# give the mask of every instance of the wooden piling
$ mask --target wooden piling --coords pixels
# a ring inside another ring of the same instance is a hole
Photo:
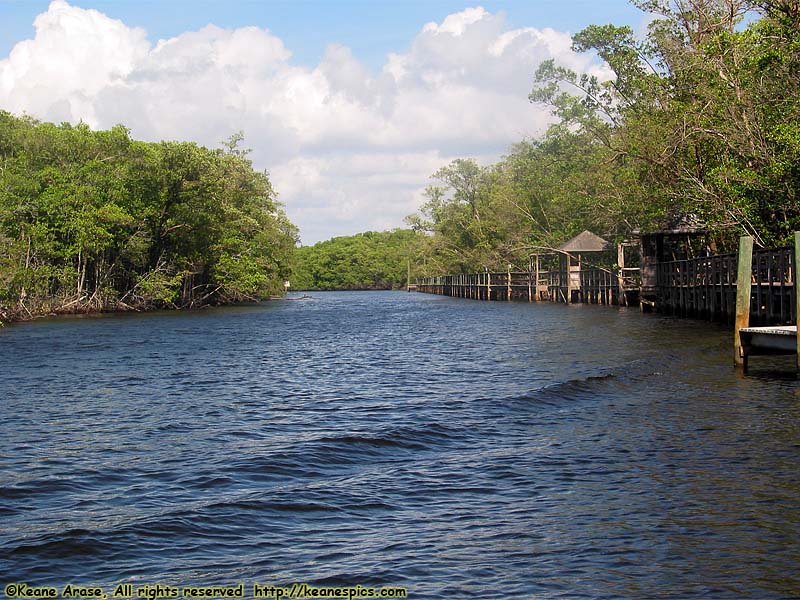
[[[624,250],[625,246],[623,243],[619,243],[617,248],[618,252],[618,298],[617,302],[619,306],[627,306],[627,300],[624,277],[626,269],[625,266],[625,255]]]
[[[796,338],[796,363],[799,374],[800,372],[800,290],[798,287],[798,268],[800,268],[800,232],[795,232],[794,239],[794,266],[793,283],[795,294],[795,324],[797,328],[795,336]]]
[[[528,282],[528,302],[533,302],[533,297],[532,293],[533,289],[533,283],[532,279],[533,275],[533,263],[532,258],[529,257]]]
[[[567,304],[571,304],[572,300],[571,261],[569,255],[565,255],[560,259],[565,262],[565,268],[563,269],[564,275],[566,282],[564,282],[566,286],[566,296],[563,301]]]
[[[748,358],[741,343],[740,330],[749,326],[752,268],[753,238],[749,236],[741,236],[739,246],[736,291],[736,313],[734,331],[734,363],[737,368],[741,368],[746,371]]]

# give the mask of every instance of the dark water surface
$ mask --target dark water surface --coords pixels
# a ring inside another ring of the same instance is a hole
[[[603,307],[490,303],[405,293],[319,293],[313,299],[192,313],[42,321],[0,330],[0,577],[33,585],[159,583],[178,585],[305,582],[317,586],[404,586],[410,598],[688,598],[781,598],[800,597],[800,389],[787,360],[753,359],[754,376],[738,378],[731,366],[731,333],[722,327]]]

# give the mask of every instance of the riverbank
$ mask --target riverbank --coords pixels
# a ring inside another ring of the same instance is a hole
[[[225,301],[216,300],[212,302],[194,303],[181,306],[170,303],[143,303],[136,305],[131,305],[123,302],[111,303],[100,306],[63,304],[58,306],[41,306],[36,308],[20,305],[15,308],[0,306],[0,327],[20,323],[50,318],[65,317],[95,316],[131,313],[148,313],[164,311],[189,312],[224,306],[242,306],[271,301],[286,299],[286,294],[268,296],[261,298],[253,298]]]

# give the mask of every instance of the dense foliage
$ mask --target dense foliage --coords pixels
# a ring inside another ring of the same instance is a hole
[[[134,141],[122,125],[107,131],[92,131],[86,124],[57,126],[0,112],[0,320],[50,313],[161,307],[187,307],[265,297],[284,288],[297,235],[295,227],[286,219],[265,173],[256,172],[238,145],[241,135],[232,136],[224,150],[210,150],[191,143]]]
[[[417,254],[423,236],[410,230],[400,230],[388,232],[367,232],[352,236],[339,237],[310,246],[301,247],[297,251],[297,264],[291,287],[303,290],[361,289],[393,289],[406,285],[409,265],[418,260]]]
[[[420,214],[408,218],[414,230],[429,232],[425,252],[429,274],[503,268],[509,263],[525,265],[531,248],[555,246],[586,228],[617,241],[637,230],[661,228],[681,220],[691,220],[710,229],[712,246],[724,250],[743,232],[754,236],[758,245],[773,246],[787,242],[792,232],[800,228],[800,4],[795,0],[633,0],[635,5],[657,15],[645,40],[637,40],[630,27],[591,26],[573,37],[574,50],[595,53],[614,71],[614,80],[602,82],[549,61],[539,66],[530,100],[550,105],[558,121],[541,140],[521,142],[499,163],[483,168],[471,160],[459,159],[437,172]]]

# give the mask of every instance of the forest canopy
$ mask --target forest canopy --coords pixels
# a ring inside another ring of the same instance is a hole
[[[419,261],[417,254],[425,236],[410,230],[398,229],[390,232],[368,232],[350,236],[338,237],[309,246],[298,248],[295,273],[292,282],[292,288],[304,290],[368,290],[395,289],[406,285],[410,265]]]
[[[233,135],[222,149],[211,150],[188,142],[148,143],[132,140],[126,127],[117,126],[107,131],[93,131],[86,125],[54,125],[0,111],[0,321],[51,313],[186,307],[263,298],[281,290],[289,273],[298,232],[284,214],[266,174],[255,171],[240,146],[241,134]]]

